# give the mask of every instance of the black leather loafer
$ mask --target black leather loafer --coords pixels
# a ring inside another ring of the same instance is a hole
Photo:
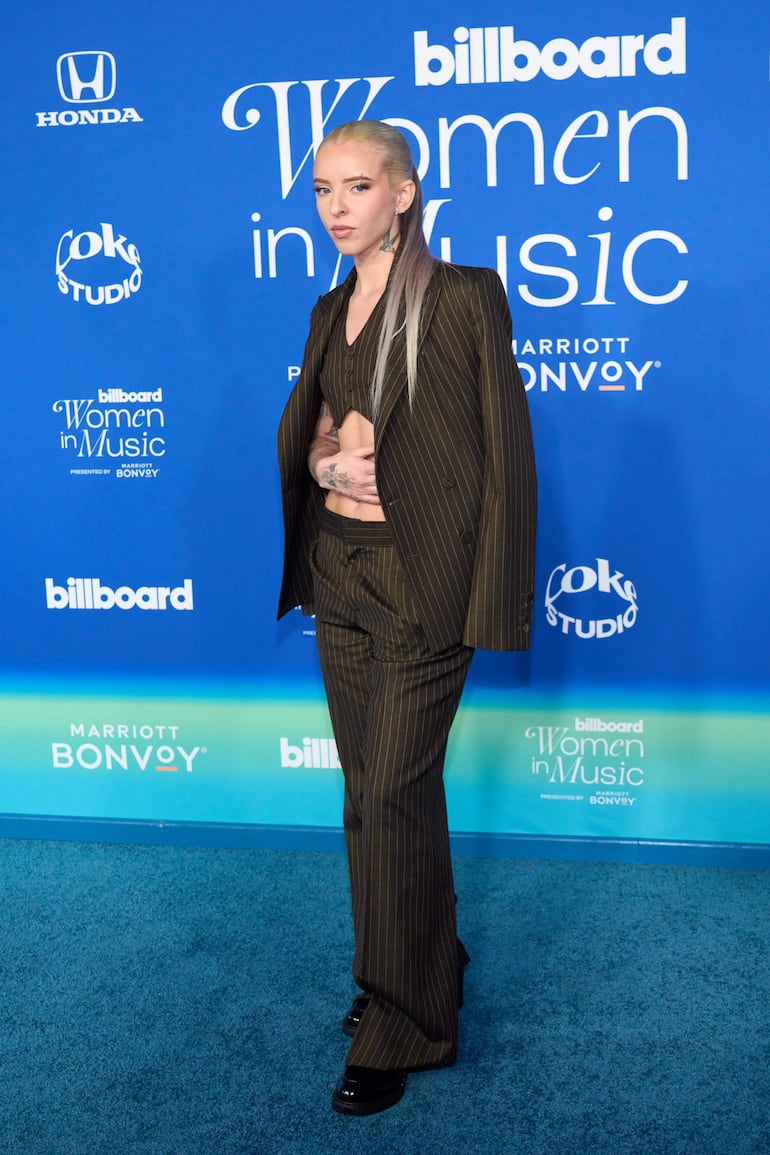
[[[370,996],[367,994],[362,994],[354,998],[351,1007],[349,1011],[342,1021],[341,1028],[343,1033],[348,1037],[353,1038],[357,1031],[362,1018],[369,1004]]]
[[[360,1116],[369,1115],[383,1111],[397,1103],[403,1096],[406,1084],[406,1073],[402,1071],[382,1071],[364,1067],[347,1066],[333,1093],[331,1104],[334,1110],[344,1114]]]

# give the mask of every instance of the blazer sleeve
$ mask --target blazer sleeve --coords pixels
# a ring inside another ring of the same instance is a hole
[[[505,291],[495,270],[480,268],[472,305],[479,346],[479,394],[485,446],[482,504],[473,578],[464,639],[466,645],[494,649],[528,649],[530,624],[534,595],[534,555],[537,501],[535,464],[527,397],[512,350],[512,322]]]
[[[284,562],[278,609],[278,618],[297,606],[310,607],[312,600],[312,579],[309,563],[309,555],[323,501],[322,491],[313,481],[307,466],[307,452],[317,422],[321,399],[318,381],[323,346],[319,349],[318,332],[324,313],[323,297],[319,299],[311,314],[309,335],[306,342],[301,374],[290,395],[279,424],[277,442],[284,528]]]

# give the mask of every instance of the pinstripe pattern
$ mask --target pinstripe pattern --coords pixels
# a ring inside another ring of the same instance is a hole
[[[460,645],[437,655],[431,653],[418,619],[415,603],[392,544],[386,544],[390,529],[381,523],[357,523],[325,513],[336,533],[322,531],[313,557],[318,645],[336,740],[345,776],[345,821],[355,938],[353,974],[360,987],[373,995],[348,1055],[348,1064],[386,1069],[412,1069],[454,1062],[457,1042],[457,951],[455,904],[442,773],[447,741],[473,651]]]
[[[371,382],[374,375],[380,328],[384,306],[384,295],[377,304],[354,341],[349,345],[346,340],[344,308],[338,315],[327,346],[320,378],[321,392],[338,427],[351,407],[371,422]]]
[[[526,396],[511,350],[511,320],[502,284],[494,271],[437,264],[426,298],[415,404],[411,412],[406,397],[403,332],[396,337],[384,386],[381,412],[374,432],[378,487],[399,557],[417,601],[426,638],[435,653],[458,643],[490,649],[525,649],[528,645],[533,586],[536,497],[534,461]],[[323,496],[306,468],[306,456],[321,404],[320,371],[330,331],[350,289],[348,284],[321,298],[313,311],[302,373],[287,404],[278,433],[287,545],[279,615],[299,604],[312,606],[312,580],[308,555],[317,535]]]
[[[446,744],[473,648],[522,649],[528,646],[533,584],[536,496],[534,464],[526,396],[511,350],[511,320],[502,284],[493,270],[456,267],[437,262],[424,304],[415,401],[411,410],[406,395],[404,331],[394,338],[375,431],[376,476],[386,523],[357,523],[329,514],[305,462],[321,404],[320,376],[329,340],[353,281],[320,298],[313,312],[301,375],[285,408],[278,435],[286,544],[279,616],[297,605],[316,613],[319,647],[332,720],[346,780],[345,817],[356,940],[354,976],[373,995],[348,1055],[350,1066],[411,1069],[452,1063],[456,1052],[458,954],[467,957],[456,939],[453,889],[442,772]],[[349,534],[375,534],[356,542]],[[346,522],[347,539],[337,536]]]

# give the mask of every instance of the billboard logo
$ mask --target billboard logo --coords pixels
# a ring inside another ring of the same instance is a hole
[[[127,299],[141,288],[142,276],[139,252],[135,244],[127,242],[126,236],[120,234],[116,237],[112,223],[100,222],[100,232],[87,230],[75,235],[73,229],[66,231],[59,239],[56,254],[56,270],[59,290],[64,296],[71,295],[76,302],[83,301],[92,305],[113,304]],[[119,258],[132,270],[128,276],[107,284],[88,284],[75,279],[66,271],[72,262],[78,263],[102,257],[112,260]]]
[[[315,769],[341,769],[335,740],[328,738],[303,738],[301,746],[290,744],[288,738],[280,737],[280,746],[281,764],[282,768],[294,768],[303,767]]]
[[[634,626],[638,616],[637,593],[634,584],[620,571],[611,567],[607,559],[597,558],[594,565],[577,565],[568,569],[565,563],[556,566],[549,576],[545,597],[546,617],[549,625],[560,628],[562,633],[585,639],[603,639],[620,634]]]
[[[481,84],[531,81],[541,73],[553,80],[565,80],[580,72],[590,79],[636,76],[639,66],[656,75],[683,74],[686,70],[686,19],[672,18],[670,32],[663,32],[646,39],[642,35],[592,36],[579,45],[564,37],[551,39],[541,48],[529,40],[515,38],[514,26],[455,28],[453,47],[429,43],[427,30],[413,32],[415,86],[444,85],[453,80],[457,84]]]
[[[126,391],[121,388],[98,389],[98,400],[99,404],[113,403],[118,404],[155,402],[160,404],[163,400],[162,387],[152,391]]]
[[[116,65],[114,56],[108,52],[100,51],[83,51],[63,54],[58,58],[56,67],[58,84],[61,98],[69,103],[102,102],[111,99],[115,92],[116,82]]]
[[[644,733],[644,722],[642,718],[635,721],[606,721],[597,717],[587,717],[583,719],[575,718],[574,723],[575,732],[614,733]]]
[[[106,610],[117,608],[124,610],[134,609],[162,611],[169,609],[192,611],[194,607],[192,579],[185,579],[179,587],[140,587],[135,590],[123,585],[115,590],[102,584],[99,578],[68,578],[65,586],[56,585],[51,577],[47,577],[45,581],[46,605],[48,610]]]

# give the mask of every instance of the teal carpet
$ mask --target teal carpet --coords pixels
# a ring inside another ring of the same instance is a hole
[[[766,1155],[770,1150],[770,873],[723,869],[469,859],[455,860],[461,932],[473,959],[467,973],[459,1059],[455,1068],[411,1076],[403,1102],[379,1116],[351,1120],[332,1113],[328,1101],[347,1049],[338,1024],[352,993],[348,970],[350,946],[344,858],[333,854],[10,841],[0,842],[0,991],[0,1152],[4,1155],[337,1155]]]

